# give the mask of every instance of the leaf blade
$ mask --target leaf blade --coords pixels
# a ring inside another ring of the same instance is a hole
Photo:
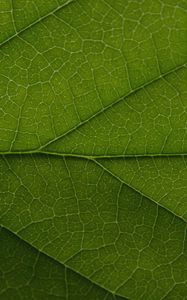
[[[96,166],[90,166],[90,161],[66,159],[66,164],[60,159],[42,157],[28,158],[24,157],[16,160],[11,157],[7,166],[3,165],[2,170],[6,173],[5,192],[7,188],[7,184],[13,176],[17,176],[17,184],[9,188],[8,198],[4,193],[4,212],[1,204],[1,223],[12,231],[16,232],[24,239],[39,249],[79,272],[107,289],[127,298],[138,299],[142,293],[140,275],[143,279],[151,275],[152,281],[144,286],[145,297],[156,297],[161,299],[176,283],[172,274],[186,254],[185,238],[186,224],[162,208],[157,206],[125,186],[121,187],[120,183],[109,175],[103,173],[102,169]],[[167,273],[167,280],[164,276],[165,284],[161,291],[156,288],[150,296],[149,288],[157,282],[161,270]],[[133,291],[130,286],[133,280],[137,281],[138,289]],[[99,200],[99,188],[105,196],[105,202]],[[31,180],[33,173],[33,169],[37,171],[38,175],[35,180]],[[48,187],[42,198],[37,200],[37,194],[41,196],[40,189],[44,191]],[[183,277],[176,277],[179,283],[184,280],[185,273],[183,269]],[[14,200],[10,195],[14,190],[18,191]],[[47,187],[45,181],[46,174],[49,174],[49,169],[51,173],[50,180],[48,175]],[[90,223],[90,217],[95,215],[95,219]],[[82,188],[86,181],[87,190]],[[67,165],[71,176],[71,180],[67,171]],[[13,202],[10,207],[7,201]],[[63,185],[59,184],[63,177]],[[18,219],[22,222],[18,227]],[[62,197],[59,199],[59,190]],[[149,210],[149,219],[146,215]],[[73,180],[74,190],[72,190],[72,184]],[[134,230],[133,240],[131,235]],[[25,177],[23,167],[27,175]],[[88,195],[92,195],[90,201]],[[50,207],[54,209],[50,213]],[[164,253],[161,255],[161,248]],[[60,179],[58,187],[56,185]],[[107,183],[105,189],[102,188]],[[111,282],[111,273],[113,278]]]

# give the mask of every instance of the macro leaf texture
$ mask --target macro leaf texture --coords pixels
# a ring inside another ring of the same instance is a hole
[[[187,19],[187,0],[68,0],[0,0],[0,7],[0,294],[0,299],[112,300],[187,300],[187,237],[186,233],[187,213]]]

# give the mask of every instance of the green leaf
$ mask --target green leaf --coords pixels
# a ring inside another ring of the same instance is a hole
[[[187,205],[186,201],[187,189],[187,156],[165,157],[156,157],[140,157],[137,159],[132,158],[107,160],[105,159],[97,161],[108,170],[112,175],[150,199],[169,210],[176,215],[187,221]]]
[[[62,299],[85,300],[89,299],[94,300],[120,300],[121,298],[111,294],[98,286],[95,286],[91,281],[87,280],[78,274],[63,266],[52,259],[46,256],[24,242],[4,228],[0,228],[1,240],[0,256],[1,268],[0,274],[1,282],[1,290],[0,295],[1,299],[15,299]]]
[[[0,236],[2,246],[0,250],[0,299],[52,299],[119,300],[124,299],[137,300],[186,299],[187,289],[187,245],[186,232],[187,210],[187,87],[187,1],[165,0],[160,1],[148,0],[143,1],[119,0],[69,0],[43,1],[3,0],[0,4],[0,109],[0,223],[1,227]]]

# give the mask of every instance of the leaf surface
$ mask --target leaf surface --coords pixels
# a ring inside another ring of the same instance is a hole
[[[117,0],[116,4],[110,0],[106,1],[78,0],[65,6],[36,23],[19,34],[1,47],[1,78],[2,115],[0,119],[0,124],[2,140],[0,147],[2,152],[36,150],[93,117],[137,89],[161,78],[166,74],[181,68],[186,65],[187,55],[187,22],[185,2],[179,6],[173,1],[167,5],[167,1],[157,2],[148,0],[137,2]],[[157,133],[155,138],[159,139],[159,146],[163,148],[163,135],[168,136],[174,125],[169,125],[164,111],[154,113],[153,106],[153,116],[149,117],[155,119],[155,114],[160,114],[161,122],[167,125],[164,133],[159,138],[161,129],[155,128]],[[122,125],[124,131],[122,135],[127,135],[125,143],[128,144],[128,130],[131,134],[136,128],[129,129],[123,120]],[[178,93],[172,86],[167,98],[173,98],[183,91],[184,82]],[[172,108],[172,103],[165,99],[162,110],[168,109],[171,104],[171,111],[176,117],[176,113]],[[164,94],[168,94],[169,86],[163,87],[162,79],[157,92],[164,90]],[[181,132],[181,139],[184,134],[184,119],[177,127]],[[183,115],[185,104],[180,103],[178,114]],[[141,107],[140,112],[135,127],[141,127]],[[151,100],[152,94],[144,99],[145,108]],[[183,83],[185,74],[183,74],[181,79]],[[125,114],[129,114],[129,108]],[[160,122],[157,117],[156,123]],[[179,97],[176,98],[179,104]],[[132,118],[136,118],[135,114]]]
[[[59,299],[88,300],[86,299],[95,300],[119,300],[126,299],[111,294],[74,272],[41,253],[14,235],[4,228],[1,228],[1,247],[0,251],[1,271],[0,275],[1,281],[1,288],[0,295],[1,299],[15,299],[13,300],[22,299]]]
[[[37,156],[9,157],[1,161],[2,174],[1,213],[1,224],[17,234],[22,238],[41,251],[47,254],[110,291],[118,295],[135,299],[140,297],[148,299],[162,298],[179,283],[183,282],[186,277],[186,270],[179,271],[182,262],[186,260],[186,223],[178,217],[159,206],[119,181],[93,162],[89,160],[73,158]],[[132,288],[136,282],[136,289]],[[161,281],[165,281],[163,287]]]
[[[0,288],[0,299],[38,299],[137,300],[186,299],[187,287],[187,243],[186,234],[187,206],[186,202],[187,192],[187,88],[187,1],[165,0],[160,1],[102,0],[67,0],[45,1],[2,0],[0,4],[0,88],[0,218],[2,247],[0,251],[0,274],[2,281]]]
[[[187,156],[179,156],[157,157],[153,156],[151,157],[125,158],[111,159],[110,160],[102,159],[97,162],[114,176],[123,182],[141,193],[160,205],[171,211],[172,213],[177,215],[187,221],[187,206],[186,202],[187,188]]]

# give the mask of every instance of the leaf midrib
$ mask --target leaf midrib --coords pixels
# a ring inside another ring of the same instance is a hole
[[[49,155],[63,157],[71,157],[87,159],[103,159],[122,158],[134,158],[153,157],[151,158],[158,157],[180,157],[187,156],[187,152],[182,152],[178,153],[173,152],[169,153],[155,153],[135,154],[126,154],[118,155],[120,154],[112,155],[84,155],[76,153],[64,153],[52,151],[39,150],[35,149],[37,150],[19,151],[10,151],[12,152],[6,151],[0,151],[0,156],[4,156],[7,155],[11,156],[16,155],[21,155],[38,154]]]

